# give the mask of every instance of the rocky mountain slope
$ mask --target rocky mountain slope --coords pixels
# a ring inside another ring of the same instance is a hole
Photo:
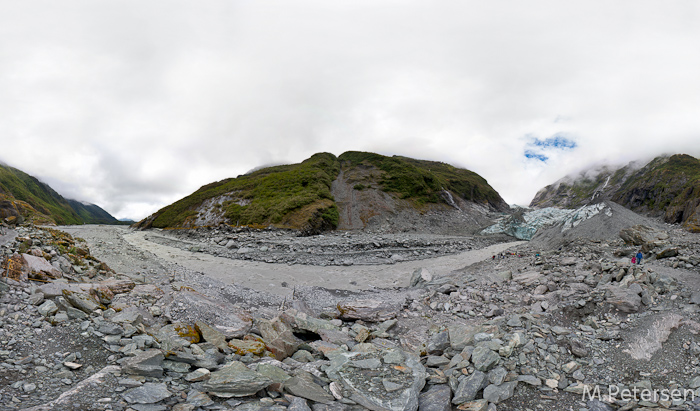
[[[624,167],[615,169],[607,167],[585,171],[576,176],[568,176],[540,190],[531,203],[530,207],[547,207],[576,208],[601,199],[611,200],[637,212],[656,217],[662,217],[666,223],[680,224],[693,231],[700,231],[700,160],[685,154],[658,157],[645,164],[636,162],[631,163]]]
[[[206,185],[190,195],[160,210],[137,225],[141,228],[188,228],[223,224],[291,228],[313,233],[337,228],[346,229],[372,228],[397,231],[408,230],[430,230],[435,227],[454,228],[473,231],[488,224],[490,211],[504,211],[509,208],[498,193],[482,178],[473,172],[437,162],[360,152],[347,152],[337,157],[329,153],[316,154],[301,163],[264,168],[238,177]]]
[[[0,219],[8,219],[12,222],[28,220],[43,224],[114,224],[118,222],[114,217],[98,206],[93,204],[87,204],[74,200],[66,199],[59,194],[46,184],[31,176],[15,168],[0,164]]]

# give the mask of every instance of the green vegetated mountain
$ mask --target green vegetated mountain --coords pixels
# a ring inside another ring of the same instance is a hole
[[[540,190],[531,203],[530,207],[550,207],[575,208],[600,199],[608,199],[640,213],[663,218],[666,223],[681,224],[693,231],[700,231],[700,160],[684,153],[670,156],[660,156],[647,163],[633,162],[624,167],[618,168],[605,167],[586,171],[577,176],[566,177]]]
[[[136,225],[141,228],[186,228],[224,224],[232,225],[269,226],[298,229],[313,233],[347,226],[345,208],[350,207],[374,210],[372,215],[366,215],[367,222],[373,217],[408,209],[421,213],[436,208],[452,211],[460,209],[458,203],[470,202],[489,210],[505,210],[509,207],[492,187],[477,174],[442,163],[396,156],[390,157],[372,153],[347,152],[337,157],[329,153],[319,153],[300,163],[263,168],[247,174],[206,185],[190,195],[160,210]],[[363,197],[374,192],[374,198],[381,198],[378,204],[367,203]],[[349,200],[340,204],[336,198],[340,196]],[[354,226],[345,228],[362,228]]]
[[[0,164],[0,219],[8,219],[13,222],[19,222],[26,220],[41,224],[57,224],[61,225],[76,224],[114,224],[118,222],[114,217],[96,205],[82,203],[78,201],[66,199],[56,192],[50,186],[27,174],[15,168]]]

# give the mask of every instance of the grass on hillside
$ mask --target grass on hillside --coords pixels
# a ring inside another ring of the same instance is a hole
[[[398,156],[389,157],[373,153],[351,151],[342,154],[338,159],[343,167],[350,167],[362,164],[373,165],[384,172],[379,182],[383,191],[395,193],[401,198],[414,201],[418,205],[441,202],[441,191],[448,190],[469,201],[478,202],[486,201],[496,204],[504,202],[497,192],[491,188],[485,180],[477,174],[465,169],[461,169],[444,163],[424,160],[419,160]],[[358,189],[366,187],[362,184],[358,184]]]
[[[0,192],[11,195],[18,200],[23,201],[29,204],[38,212],[54,219],[57,224],[81,224],[82,222],[79,217],[62,198],[62,197],[48,186],[35,178],[19,170],[13,168],[0,165]]]
[[[182,226],[197,215],[196,208],[206,200],[227,194],[231,199],[223,203],[224,216],[233,224],[249,225],[256,224],[281,224],[286,216],[294,211],[324,200],[333,201],[330,188],[339,171],[339,167],[335,156],[328,153],[319,153],[299,164],[275,166],[263,169],[232,179],[225,180],[204,186],[194,193],[159,211],[151,226],[158,228]],[[332,207],[317,209],[311,207],[309,213],[320,213],[320,217],[337,227],[337,208],[334,213]]]

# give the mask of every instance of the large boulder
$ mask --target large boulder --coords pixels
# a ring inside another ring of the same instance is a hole
[[[27,254],[21,254],[23,268],[27,273],[28,277],[31,278],[45,281],[52,279],[62,278],[62,273],[51,265],[45,258]]]
[[[644,244],[668,240],[669,236],[666,232],[642,225],[637,225],[620,230],[619,234],[623,241],[627,244],[640,246]]]
[[[642,300],[639,294],[627,288],[612,286],[608,287],[608,293],[606,300],[622,312],[629,313],[637,312],[641,308]]]
[[[454,324],[448,326],[448,331],[451,348],[458,351],[462,351],[465,347],[474,343],[474,336],[479,333],[498,334],[499,332],[498,326],[494,325],[476,325]]]
[[[209,324],[227,338],[240,338],[246,335],[252,326],[252,317],[249,312],[239,307],[229,303],[216,301],[206,296],[195,291],[181,290],[176,294],[171,302],[164,308],[164,314],[174,322],[181,322],[189,324],[195,324],[198,322]]]

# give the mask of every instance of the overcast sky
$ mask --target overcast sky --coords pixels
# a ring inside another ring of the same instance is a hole
[[[662,1],[525,1],[301,0],[263,1],[0,0],[0,160],[48,182],[64,196],[95,203],[119,218],[139,219],[211,182],[238,175],[261,165],[299,162],[317,152],[371,151],[447,162],[480,173],[509,203],[528,204],[538,189],[570,173],[602,161],[621,163],[666,152],[700,156],[700,1]]]

